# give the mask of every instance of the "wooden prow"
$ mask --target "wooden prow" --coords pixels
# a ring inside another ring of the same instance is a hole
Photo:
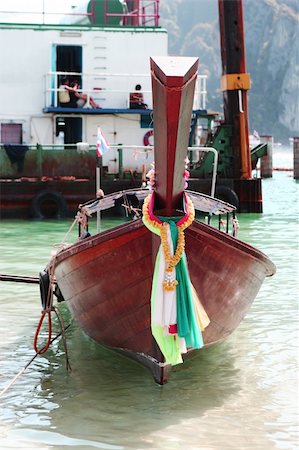
[[[155,171],[156,185],[155,204],[154,208],[156,213],[165,216],[175,215],[177,209],[181,209],[182,199],[182,194],[184,190],[184,174],[188,145],[195,86],[198,67],[198,58],[180,57],[156,57],[151,59],[152,86],[153,98],[154,121]]]

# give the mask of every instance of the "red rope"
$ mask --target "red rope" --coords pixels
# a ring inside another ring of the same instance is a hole
[[[51,309],[46,309],[42,311],[42,314],[37,328],[35,333],[34,340],[34,349],[36,353],[41,354],[45,353],[48,349],[50,345],[51,341],[52,331],[52,326]],[[38,347],[37,343],[41,328],[46,315],[48,316],[48,336],[46,344],[43,348],[39,350]]]

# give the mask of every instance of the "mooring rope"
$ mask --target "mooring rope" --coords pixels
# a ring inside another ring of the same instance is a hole
[[[48,265],[49,284],[45,306],[43,310],[35,333],[33,346],[36,353],[41,354],[45,353],[48,349],[51,343],[52,333],[52,320],[51,313],[54,311],[58,320],[59,325],[61,330],[61,334],[63,339],[63,343],[66,356],[66,366],[67,370],[72,370],[69,362],[67,346],[65,335],[65,330],[64,321],[62,316],[59,310],[53,304],[53,294],[55,282],[55,277],[54,273],[55,267],[55,263],[57,254],[55,254],[50,261]],[[40,349],[38,347],[38,340],[42,325],[46,316],[48,319],[48,334],[47,341],[44,347]]]
[[[0,393],[0,397],[4,395],[17,380],[25,371],[32,363],[39,354],[41,354],[40,352],[36,352],[35,354],[30,360],[18,373],[9,383]],[[61,330],[61,332],[57,334],[54,338],[51,339],[50,344],[50,345],[57,339],[64,334],[71,325],[71,323],[69,324]]]
[[[59,245],[64,245],[66,242],[66,240],[69,235],[74,227],[78,222],[77,216],[76,216],[71,225],[69,229],[65,235],[63,239],[61,244]]]
[[[54,275],[54,271],[56,255],[54,255],[50,262],[48,266],[49,283],[46,301],[46,303],[43,310],[35,333],[33,346],[36,353],[42,354],[46,352],[50,345],[52,334],[52,321],[51,312],[55,310],[53,303],[53,295]],[[42,325],[46,316],[48,319],[48,336],[47,341],[44,347],[38,350],[38,339]],[[60,330],[63,331],[63,329]]]
[[[72,371],[69,359],[68,352],[66,337],[66,332],[65,334],[66,329],[62,315],[58,308],[54,307],[54,311],[58,320],[61,332],[62,339],[65,353],[66,361],[66,370],[68,371]]]
[[[66,366],[67,370],[71,370],[71,366],[69,361],[66,338],[66,330],[70,327],[71,323],[65,327],[63,318],[59,310],[53,304],[53,287],[55,284],[55,278],[54,274],[55,262],[57,254],[57,250],[48,265],[49,283],[45,308],[43,310],[35,333],[33,346],[35,351],[35,355],[30,360],[19,372],[13,379],[0,393],[0,397],[5,394],[8,390],[34,361],[37,356],[45,353],[56,339],[62,336],[63,344],[66,357]],[[48,318],[48,334],[46,343],[40,350],[38,347],[38,340],[42,325],[46,317]],[[52,339],[52,318],[50,313],[55,312],[61,331]],[[59,246],[64,248],[67,246],[66,241],[75,224],[79,222],[79,217],[78,214],[71,225],[62,242]]]
[[[50,345],[52,334],[52,326],[51,309],[46,308],[42,311],[38,326],[35,333],[33,346],[35,351],[37,354],[41,354],[45,353],[48,349]],[[38,349],[38,347],[37,343],[40,331],[44,320],[47,315],[48,319],[48,337],[45,346],[40,349]]]

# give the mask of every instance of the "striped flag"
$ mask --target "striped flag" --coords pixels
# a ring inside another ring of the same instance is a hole
[[[102,132],[100,127],[98,127],[97,135],[96,150],[97,156],[100,157],[108,150],[109,150],[109,146]]]

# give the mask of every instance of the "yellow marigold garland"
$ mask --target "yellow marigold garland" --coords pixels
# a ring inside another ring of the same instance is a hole
[[[166,270],[166,275],[165,279],[163,283],[164,290],[174,290],[178,284],[177,280],[172,280],[167,276],[167,272],[172,272],[174,268],[178,263],[181,259],[185,248],[185,239],[184,230],[191,225],[193,221],[195,216],[195,212],[193,204],[190,198],[185,194],[185,198],[187,202],[187,212],[183,222],[179,225],[177,225],[178,231],[178,239],[176,249],[173,256],[171,256],[167,238],[167,231],[168,223],[164,222],[160,223],[159,221],[152,218],[149,212],[149,206],[153,192],[144,200],[143,209],[143,214],[147,223],[153,227],[159,230],[159,234],[161,238],[161,243],[167,265]]]

